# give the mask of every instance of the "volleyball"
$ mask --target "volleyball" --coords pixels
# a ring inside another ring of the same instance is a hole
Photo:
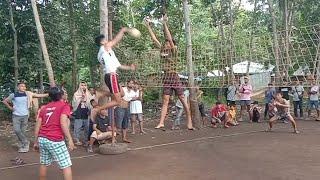
[[[141,34],[141,33],[138,29],[134,28],[130,28],[128,32],[129,34],[130,35],[135,38],[140,38]]]

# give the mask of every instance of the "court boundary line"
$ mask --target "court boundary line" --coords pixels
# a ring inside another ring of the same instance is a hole
[[[128,151],[134,151],[150,149],[167,146],[180,144],[206,140],[222,138],[227,137],[232,137],[242,135],[257,133],[265,132],[265,130],[254,130],[256,131],[251,131],[235,133],[223,135],[209,136],[199,138],[195,138],[187,140],[176,141],[168,143],[164,143],[160,144],[145,146],[134,148],[128,148]],[[8,166],[0,168],[0,171],[4,171],[7,170],[20,168],[38,165],[40,165],[39,161],[35,163],[27,163],[22,165],[12,166]],[[72,157],[71,160],[79,159],[83,159],[93,157],[100,155],[101,154],[96,153],[96,154],[87,155]],[[285,127],[281,128],[274,128],[273,131],[275,130],[288,129]]]

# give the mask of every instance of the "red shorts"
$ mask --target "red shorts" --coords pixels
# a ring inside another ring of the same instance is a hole
[[[109,89],[111,94],[121,93],[120,92],[120,87],[118,81],[118,75],[115,73],[108,73],[107,75],[106,73],[104,79],[106,84]]]
[[[175,95],[179,96],[184,94],[184,89],[183,85],[180,80],[180,78],[177,73],[165,73],[163,80],[163,94],[166,95],[173,95],[173,92],[175,92]]]

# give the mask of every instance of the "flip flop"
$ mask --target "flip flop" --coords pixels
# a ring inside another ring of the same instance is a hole
[[[25,161],[20,158],[16,158],[15,160],[10,160],[12,161],[12,165],[18,166],[20,165],[27,164],[24,162]]]
[[[192,128],[188,128],[188,130],[192,130],[190,131],[196,130],[193,126]]]

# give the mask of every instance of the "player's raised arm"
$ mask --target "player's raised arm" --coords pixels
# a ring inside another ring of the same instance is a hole
[[[105,46],[112,48],[113,47],[121,41],[125,33],[128,32],[128,28],[124,27],[123,27],[114,38],[110,41],[107,42]]]
[[[145,20],[145,24],[147,28],[152,40],[157,48],[161,48],[161,44],[157,38],[154,32],[151,27],[151,26],[150,22],[151,23],[149,18],[146,18]]]
[[[163,18],[163,24],[165,36],[167,41],[169,41],[170,44],[173,49],[175,47],[175,43],[173,41],[172,35],[169,29],[168,24],[168,19],[167,15],[164,15]]]

